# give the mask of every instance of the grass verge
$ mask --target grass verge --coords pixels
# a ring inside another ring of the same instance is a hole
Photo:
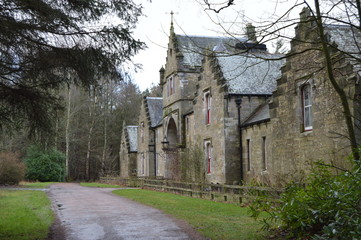
[[[120,186],[118,185],[105,184],[99,183],[89,183],[84,182],[80,183],[81,186],[90,187],[105,188],[120,188]]]
[[[159,209],[179,219],[185,220],[204,236],[211,239],[264,239],[268,232],[260,230],[262,226],[261,222],[255,220],[250,216],[249,209],[237,206],[237,205],[214,202],[202,199],[193,198],[167,193],[136,189],[126,189],[122,190],[115,190],[113,193]]]
[[[1,215],[0,228],[0,240],[23,240],[44,239],[47,237],[49,229],[54,219],[51,209],[51,204],[45,193],[40,191],[16,190],[0,190],[0,211]]]
[[[57,183],[55,182],[20,182],[19,187],[28,188],[47,188],[52,184]]]

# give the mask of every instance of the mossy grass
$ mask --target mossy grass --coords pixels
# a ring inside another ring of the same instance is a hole
[[[55,182],[20,182],[19,187],[28,188],[47,188],[52,184],[57,183]]]
[[[1,215],[0,228],[0,240],[22,240],[45,239],[47,236],[51,225],[54,220],[53,214],[51,210],[51,204],[48,198],[44,192],[40,191],[16,190],[0,190],[0,211]]]
[[[80,185],[82,186],[89,187],[104,188],[120,188],[120,186],[118,185],[105,184],[101,183],[91,182],[81,182]]]
[[[268,232],[261,230],[262,225],[261,221],[257,221],[252,218],[248,207],[241,207],[234,204],[228,204],[199,199],[183,196],[167,193],[138,189],[124,189],[112,191],[113,193],[159,209],[179,219],[185,220],[204,236],[211,239],[265,239]]]

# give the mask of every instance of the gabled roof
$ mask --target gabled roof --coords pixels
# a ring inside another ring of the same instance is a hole
[[[257,124],[266,122],[270,120],[269,108],[269,104],[268,103],[264,103],[266,104],[263,104],[254,111],[247,120],[245,120],[242,124],[243,127],[251,126]]]
[[[145,100],[145,105],[149,123],[150,123],[150,127],[155,127],[161,124],[163,116],[163,98],[157,97],[147,97],[143,100]]]
[[[218,37],[198,36],[194,36],[176,35],[177,47],[180,52],[183,56],[183,63],[186,65],[197,67],[196,66],[200,67],[202,65],[202,61],[204,54],[207,50],[211,51],[215,51],[224,52],[224,50],[230,52],[234,52],[236,44],[242,41],[248,41],[245,38],[239,39],[227,37]]]
[[[125,130],[125,137],[127,145],[129,152],[137,152],[137,133],[138,127],[136,126],[126,126],[124,130]]]
[[[284,56],[280,54],[273,54],[259,51],[261,52],[253,52],[241,53],[237,55],[230,56],[226,54],[219,54],[216,56],[223,75],[223,77],[228,88],[228,93],[239,94],[271,94],[276,88],[276,80],[281,77],[281,73],[280,68],[285,61],[283,60],[269,60],[272,59],[276,59]]]
[[[329,41],[333,44],[337,44],[337,48],[343,52],[350,55],[351,60],[350,61],[356,68],[357,71],[360,71],[361,67],[360,61],[356,60],[361,58],[360,50],[361,48],[361,35],[358,29],[352,28],[348,25],[339,25],[325,24],[325,32],[329,37]],[[354,59],[351,58],[354,57]]]

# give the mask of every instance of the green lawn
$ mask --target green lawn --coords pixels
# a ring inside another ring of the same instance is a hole
[[[115,190],[113,193],[154,207],[174,216],[179,219],[183,219],[193,226],[198,231],[206,237],[219,240],[224,239],[264,239],[267,233],[267,232],[260,230],[262,225],[259,221],[255,221],[250,215],[249,209],[231,204],[227,204],[209,201],[208,200],[192,198],[173,194],[137,189],[126,189],[122,190]]]
[[[47,237],[49,229],[54,219],[51,209],[51,204],[45,193],[40,191],[16,190],[0,190],[0,240],[25,240],[44,239]]]
[[[52,184],[57,183],[55,182],[22,182],[18,185],[21,187],[30,188],[47,188]]]
[[[120,186],[118,185],[103,184],[101,183],[87,183],[83,182],[79,184],[82,186],[89,187],[106,188],[120,188]]]

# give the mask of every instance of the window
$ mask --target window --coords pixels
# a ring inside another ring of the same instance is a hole
[[[246,144],[247,149],[247,153],[246,151],[247,157],[247,170],[250,171],[251,169],[251,148],[250,143],[251,145],[250,139],[248,139],[246,140],[247,146]]]
[[[169,96],[173,94],[174,92],[175,94],[175,82],[173,78],[174,77],[170,77],[168,78],[167,91],[167,95]]]
[[[301,90],[302,94],[302,111],[303,123],[303,127],[304,131],[311,131],[312,129],[312,100],[311,87],[308,83],[307,85],[303,86]]]
[[[145,162],[144,153],[142,153],[141,156],[141,175],[144,175],[145,173]]]
[[[205,122],[206,124],[210,124],[211,122],[211,97],[210,92],[206,92],[204,96],[205,108]]]
[[[266,151],[266,138],[264,135],[262,138],[262,170],[265,171],[267,170],[267,166]]]
[[[144,143],[144,124],[145,123],[141,122],[141,142]]]
[[[206,164],[207,174],[210,174],[211,172],[212,156],[212,148],[211,143],[210,141],[206,141],[205,144],[205,148]]]

